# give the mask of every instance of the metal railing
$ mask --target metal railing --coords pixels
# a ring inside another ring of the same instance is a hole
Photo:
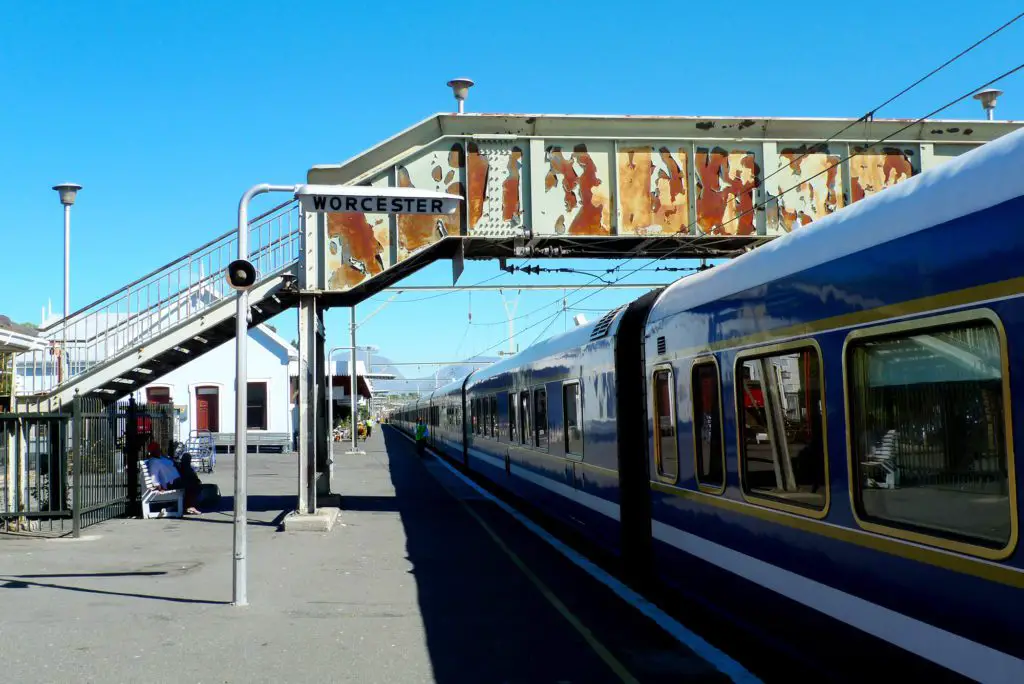
[[[15,357],[12,370],[17,386],[14,390],[18,395],[44,395],[58,389],[67,382],[108,362],[196,317],[234,295],[224,278],[224,270],[237,256],[237,231],[231,231],[71,314],[66,321],[66,346],[63,342],[65,335],[65,323],[62,319],[42,329],[39,334],[49,346],[48,350],[24,352]],[[249,221],[250,258],[262,279],[271,277],[292,266],[300,256],[302,233],[298,202],[290,200]]]
[[[138,459],[144,457],[146,443],[156,440],[167,454],[177,438],[178,423],[173,407],[169,405],[137,404],[133,399],[105,405],[100,398],[78,396],[71,403],[71,411],[63,413],[0,413],[0,532],[42,535],[77,534],[90,525],[139,511]]]

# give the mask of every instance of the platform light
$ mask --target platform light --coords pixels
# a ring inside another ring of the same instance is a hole
[[[447,82],[447,85],[452,88],[453,94],[458,103],[458,114],[464,114],[464,103],[468,95],[468,91],[474,84],[473,80],[466,78],[456,78]]]
[[[974,99],[978,100],[986,111],[988,120],[994,120],[994,110],[996,106],[998,97],[1002,95],[1003,91],[993,88],[980,91],[973,96]]]

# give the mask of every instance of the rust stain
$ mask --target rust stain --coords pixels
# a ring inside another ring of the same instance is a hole
[[[398,216],[399,253],[408,253],[436,242],[446,235],[460,235],[461,211],[451,215],[422,215],[402,214]],[[452,169],[462,169],[464,162],[463,147],[457,143],[448,151],[447,160]],[[399,166],[397,176],[397,187],[416,187],[409,171],[405,166]],[[444,191],[462,195],[462,183],[457,181],[448,183]],[[450,170],[445,180],[455,178],[456,174]],[[434,178],[433,168],[429,177]]]
[[[442,180],[442,170],[440,166],[435,166],[432,171],[432,177],[434,181],[439,182]]]
[[[787,230],[810,223],[819,218],[832,213],[844,205],[841,184],[839,156],[830,154],[824,145],[801,146],[780,149],[780,158],[785,160],[792,177],[778,181],[777,193],[792,187],[785,195],[778,197],[778,217],[773,219]]]
[[[521,216],[520,201],[520,186],[521,174],[520,169],[523,153],[520,147],[513,147],[511,153],[507,167],[507,175],[502,184],[502,220],[508,222]]]
[[[467,144],[467,182],[469,194],[467,199],[469,215],[469,228],[473,229],[482,217],[486,196],[489,167],[487,159],[480,153],[479,146],[473,142]]]
[[[706,148],[697,148],[695,161],[697,174],[697,220],[702,232],[709,234],[725,234],[750,235],[755,233],[755,217],[753,212],[754,192],[759,185],[760,170],[753,153],[743,150],[736,150],[730,153],[723,147]]]
[[[665,169],[659,169],[653,203],[656,222],[663,227],[664,233],[677,233],[687,231],[689,219],[689,212],[686,177],[687,167],[687,151],[681,147],[678,151],[678,163],[668,148],[663,147],[658,151]]]
[[[375,227],[368,222],[365,213],[327,213],[328,238],[337,238],[343,246],[341,255],[337,255],[337,248],[332,244],[332,256],[341,256],[343,260],[340,265],[331,272],[328,282],[329,289],[348,289],[383,271],[385,267],[383,257],[385,246],[380,242],[375,234]],[[380,219],[374,225],[386,224],[386,220]],[[352,263],[349,258],[357,263]]]
[[[565,158],[561,147],[557,146],[550,148],[549,157],[550,169],[545,178],[545,189],[550,190],[558,184],[558,177],[561,176],[566,212],[577,211],[568,228],[568,233],[574,235],[605,235],[610,233],[610,204],[608,196],[601,188],[602,182],[598,175],[597,167],[585,144],[577,144],[569,160]],[[579,173],[575,172],[577,164],[583,170]],[[579,190],[579,200],[576,195],[577,186]]]
[[[911,159],[914,152],[893,147],[886,147],[880,152],[868,152],[863,148],[855,148],[855,155],[850,160],[852,201],[856,202],[872,194],[910,178],[915,173]]]
[[[648,145],[641,147],[620,148],[618,157],[619,197],[623,223],[620,230],[624,233],[645,233],[648,227],[652,225],[652,199],[650,187],[654,168],[651,149]]]
[[[625,148],[619,151],[618,167],[623,223],[620,233],[647,234],[653,228],[660,228],[661,233],[679,233],[687,230],[689,221],[689,207],[686,176],[687,172],[687,150],[683,148],[678,149],[678,160],[667,147],[661,147],[658,151],[659,164],[654,163],[653,148],[648,146]]]

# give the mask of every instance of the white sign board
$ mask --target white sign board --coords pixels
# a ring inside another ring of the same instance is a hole
[[[309,212],[409,214],[441,215],[455,213],[463,198],[458,195],[408,188],[389,188],[333,185],[302,185],[296,191],[296,196],[300,198],[303,210]]]

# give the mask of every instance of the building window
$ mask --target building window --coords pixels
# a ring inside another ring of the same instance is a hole
[[[720,381],[717,363],[713,360],[701,361],[693,366],[691,379],[692,383],[693,424],[695,450],[695,470],[698,487],[707,491],[722,492],[725,484],[725,471],[722,416],[720,397]]]
[[[170,388],[164,387],[146,387],[146,403],[151,404],[155,404],[166,405],[171,403]]]
[[[741,359],[736,375],[740,421],[740,445],[744,492],[799,510],[824,511],[827,505],[826,456],[824,444],[823,395],[820,360],[816,349],[804,347]]]
[[[268,411],[267,410],[267,382],[249,382],[247,388],[248,403],[247,404],[247,423],[248,429],[263,430],[267,430]]]
[[[1008,406],[1004,403],[1003,349],[1000,332],[992,321],[977,319],[957,324],[907,330],[907,323],[853,334],[847,349],[850,445],[855,477],[853,482],[857,515],[864,521],[879,523],[899,530],[1004,550],[1013,542],[1014,519],[1007,419]]]
[[[580,389],[579,383],[574,381],[563,385],[563,414],[565,433],[565,449],[568,454],[582,455],[583,447],[582,424],[582,413]]]
[[[546,449],[548,447],[546,390],[542,388],[534,390],[533,396],[534,406],[534,446]]]
[[[678,447],[676,435],[673,377],[672,369],[659,369],[654,372],[653,379],[654,390],[655,438],[655,457],[657,472],[660,479],[667,482],[676,482],[678,478]]]

